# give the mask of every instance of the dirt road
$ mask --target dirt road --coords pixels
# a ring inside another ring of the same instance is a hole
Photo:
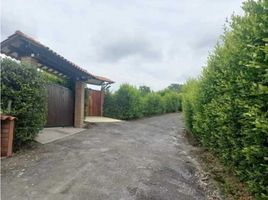
[[[168,115],[159,116],[135,121],[96,125],[87,130],[49,144],[39,146],[38,148],[16,155],[12,158],[2,160],[2,200],[22,199],[73,200],[104,200],[108,199],[121,200],[148,200],[181,200],[206,199],[205,193],[199,186],[200,179],[196,175],[198,164],[190,155],[192,147],[187,143],[183,133],[183,124],[181,114],[166,114]]]

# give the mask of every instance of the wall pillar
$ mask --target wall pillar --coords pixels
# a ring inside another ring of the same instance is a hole
[[[74,117],[74,127],[78,128],[82,128],[83,127],[84,117],[84,91],[85,85],[84,83],[80,81],[76,81],[75,84],[75,100]]]

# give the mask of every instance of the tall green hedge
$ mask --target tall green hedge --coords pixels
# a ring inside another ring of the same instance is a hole
[[[176,112],[181,111],[181,95],[177,92],[171,91],[164,93],[163,99],[165,106],[165,111],[168,113],[172,112]]]
[[[109,117],[113,117],[116,118],[117,112],[116,106],[115,99],[114,95],[107,89],[105,92],[104,101],[103,109],[104,115],[105,116]]]
[[[144,116],[150,116],[160,114],[165,112],[165,106],[163,98],[158,94],[153,92],[148,94],[142,99],[144,99],[143,104],[143,112]]]
[[[183,86],[182,97],[182,108],[184,116],[184,119],[186,126],[189,130],[193,130],[193,126],[194,114],[198,113],[197,112],[196,106],[199,105],[198,99],[197,96],[200,93],[198,92],[199,86],[199,81],[197,80],[191,79],[193,80],[188,80],[184,87]],[[193,133],[195,133],[194,131]]]
[[[187,127],[200,139],[202,143],[218,155],[225,163],[234,167],[237,174],[241,179],[248,183],[249,187],[257,199],[268,199],[268,45],[268,0],[261,0],[257,1],[248,1],[243,4],[244,16],[232,16],[231,20],[213,53],[209,56],[207,65],[199,79],[189,81],[183,89],[183,110]]]
[[[37,134],[43,127],[45,123],[46,119],[46,96],[45,81],[42,74],[30,65],[18,63],[9,59],[2,59],[0,65],[1,63],[1,112],[4,114],[9,114],[16,117],[15,126],[14,145],[15,149],[24,144],[34,139]],[[7,107],[11,103],[10,109]]]
[[[119,89],[119,90],[115,92],[114,97],[114,104],[110,106],[114,107],[111,109],[113,113],[112,112],[112,116],[117,117],[121,119],[133,119],[140,118],[142,115],[142,100],[139,92],[136,88],[132,86],[127,84],[123,84]],[[104,109],[107,110],[107,109],[108,108]]]
[[[128,84],[122,84],[118,90],[113,93],[106,91],[104,103],[104,115],[109,117],[113,117],[123,119],[135,119],[140,118],[144,116],[150,116],[165,113],[171,112],[175,112],[181,110],[181,97],[179,93],[172,90],[168,90],[156,92],[151,91],[150,87],[142,86],[138,89]]]

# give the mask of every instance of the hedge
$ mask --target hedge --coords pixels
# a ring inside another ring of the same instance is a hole
[[[232,16],[231,20],[226,28],[221,40],[216,46],[214,52],[209,56],[207,65],[204,70],[201,77],[196,80],[191,80],[183,87],[183,109],[185,121],[188,128],[192,133],[198,137],[203,144],[218,155],[225,164],[233,166],[238,176],[247,183],[250,189],[257,199],[268,199],[268,87],[268,1],[261,0],[257,1],[248,1],[243,4],[244,16]]]
[[[169,90],[154,92],[147,86],[142,86],[138,89],[135,87],[128,84],[122,84],[118,90],[113,93],[107,90],[105,94],[104,107],[104,115],[109,117],[113,117],[121,119],[125,119],[127,120],[140,118],[144,116],[149,116],[156,115],[169,112],[175,112],[181,109],[181,101],[179,93]]]
[[[103,108],[108,116],[111,116],[116,117],[120,119],[134,119],[142,117],[142,101],[141,96],[138,90],[133,86],[126,84],[124,84],[120,86],[119,90],[115,92],[113,97],[111,97],[115,99],[112,105],[111,104],[112,108]],[[113,112],[109,114],[107,114],[107,109],[109,109]],[[107,104],[104,105],[107,106]],[[106,99],[107,101],[107,96]]]
[[[150,116],[160,114],[165,112],[165,106],[163,98],[158,94],[153,92],[146,95],[143,99],[143,106],[144,110],[143,112],[144,116]]]
[[[15,123],[15,127],[14,144],[15,149],[19,148],[20,146],[29,142],[33,140],[38,133],[43,127],[45,123],[46,119],[46,99],[45,80],[43,77],[43,75],[30,65],[18,63],[9,59],[2,59],[1,62],[1,113],[13,115],[17,118]],[[11,109],[8,108],[9,102],[11,103]]]
[[[169,113],[172,112],[177,112],[181,110],[181,95],[178,93],[173,91],[169,91],[164,94],[163,99],[165,106],[165,112]]]

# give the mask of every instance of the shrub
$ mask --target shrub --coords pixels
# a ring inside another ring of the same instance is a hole
[[[155,93],[150,93],[145,96],[143,101],[145,102],[143,103],[144,109],[144,114],[145,116],[149,116],[164,113],[165,111],[165,107],[163,99],[159,94]]]
[[[189,130],[193,130],[194,113],[196,113],[196,105],[198,104],[197,100],[198,88],[199,84],[198,80],[196,80],[192,79],[192,80],[187,81],[183,88],[182,103],[182,108],[184,116],[184,119],[186,126]]]
[[[84,93],[84,118],[89,115],[89,103],[90,93],[89,95],[90,89],[89,88],[85,88]]]
[[[114,97],[116,111],[114,111],[115,114],[118,118],[123,119],[134,119],[142,117],[142,101],[141,96],[138,90],[134,87],[127,84],[124,84],[120,86],[119,90],[115,92]]]
[[[103,113],[104,111],[104,116],[110,117],[114,117],[116,118],[118,114],[117,113],[117,104],[116,104],[114,95],[108,90],[105,91],[104,103],[103,108],[104,106]]]
[[[5,114],[9,114],[15,116],[17,119],[15,123],[14,147],[17,148],[22,145],[34,139],[37,134],[43,127],[45,123],[46,119],[46,95],[45,82],[41,73],[31,66],[26,64],[21,64],[16,62],[9,59],[2,59],[1,62],[1,112]],[[11,108],[9,111],[8,106],[9,102],[11,102]]]
[[[163,99],[165,106],[165,111],[169,113],[172,112],[179,112],[177,111],[181,110],[181,97],[179,93],[172,91],[168,92],[166,92],[163,97]]]
[[[172,91],[177,93],[181,92],[183,85],[181,84],[174,83],[170,85],[167,87],[167,88],[168,91]]]
[[[181,95],[173,90],[169,89],[166,89],[162,91],[157,92],[153,92],[150,88],[146,86],[142,86],[137,89],[137,88],[127,84],[122,84],[117,92],[111,93],[110,91],[106,91],[104,102],[104,115],[109,117],[113,117],[123,119],[133,119],[140,118],[144,116],[150,116],[164,113],[169,112],[175,112],[181,109]]]
[[[68,79],[61,77],[55,75],[47,72],[46,71],[42,71],[42,74],[44,78],[48,84],[54,84],[61,85],[70,89],[74,89],[74,85],[71,79]]]
[[[268,60],[267,32],[268,28],[267,1],[259,1],[249,1],[244,4],[243,8],[245,12],[244,16],[233,16],[229,26],[226,29],[221,41],[210,56],[206,67],[199,81],[191,81],[183,88],[183,110],[187,127],[200,139],[202,143],[218,155],[224,163],[233,166],[238,176],[247,183],[250,189],[257,199],[268,199],[268,145],[267,141],[268,135]]]
[[[150,93],[152,92],[150,88],[151,87],[145,86],[141,86],[139,87],[139,91],[141,95],[141,96],[145,96]]]

